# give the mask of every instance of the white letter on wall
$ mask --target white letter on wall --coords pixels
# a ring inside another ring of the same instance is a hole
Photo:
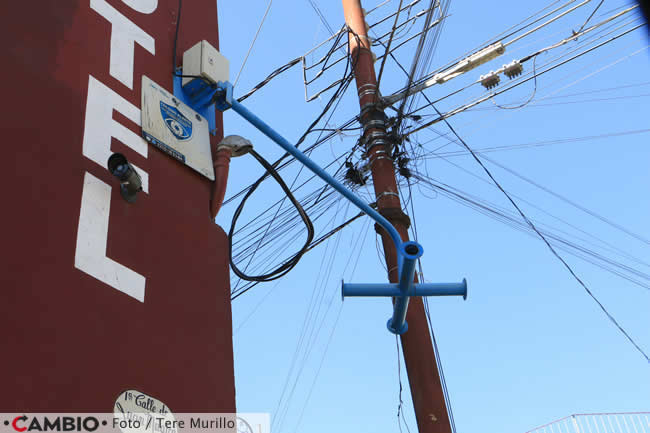
[[[113,110],[118,111],[137,125],[141,126],[141,112],[138,108],[93,77],[89,76],[88,90],[83,143],[83,155],[100,165],[103,169],[107,169],[107,162],[112,153],[111,148],[111,138],[115,138],[138,153],[146,158],[148,150],[147,142],[141,137],[113,119]],[[148,193],[148,173],[134,165],[141,177],[144,191]]]
[[[134,61],[134,42],[136,42],[152,54],[155,55],[155,42],[153,38],[107,3],[105,0],[90,0],[90,7],[102,16],[112,24],[110,52],[110,75],[114,77],[120,81],[130,89],[133,89]],[[132,4],[142,4],[142,1],[131,1],[124,2],[138,11]],[[151,6],[152,0],[148,0],[145,6]],[[154,10],[157,5],[157,0],[153,0],[154,6]]]
[[[130,7],[138,12],[146,14],[149,14],[156,10],[158,4],[158,0],[121,0]]]
[[[111,186],[86,171],[84,178],[80,215],[75,256],[75,267],[122,292],[144,303],[145,287],[145,277],[107,257],[106,253],[110,207]]]
[[[111,190],[109,185],[86,172],[85,174],[75,256],[75,267],[124,293],[144,302],[145,277],[111,259],[106,256]],[[137,125],[141,125],[140,110],[90,75],[89,80],[83,143],[83,155],[95,162],[105,171],[108,158],[111,154],[111,138],[115,138],[143,156],[147,157],[148,146],[145,140],[113,119],[113,110],[118,111]],[[144,192],[148,194],[148,173],[134,165],[141,178]]]

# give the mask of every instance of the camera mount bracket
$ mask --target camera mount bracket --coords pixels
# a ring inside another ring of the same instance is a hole
[[[393,316],[388,321],[387,326],[389,331],[395,334],[401,334],[407,331],[406,315],[410,296],[462,296],[466,300],[467,286],[465,279],[461,283],[425,284],[414,284],[416,263],[423,253],[423,248],[419,243],[412,241],[403,241],[395,228],[387,219],[338,181],[279,134],[262,120],[233,98],[233,85],[229,82],[218,82],[216,88],[215,100],[217,109],[224,111],[231,108],[310,170],[374,220],[386,230],[395,245],[398,257],[399,284],[349,284],[342,283],[342,296],[372,296],[395,297]]]

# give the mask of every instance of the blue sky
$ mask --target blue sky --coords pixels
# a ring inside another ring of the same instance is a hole
[[[426,250],[422,260],[425,280],[435,282],[469,281],[469,299],[430,298],[431,314],[458,431],[521,432],[573,413],[650,410],[650,365],[613,325],[539,238],[490,218],[421,183],[412,187],[412,201],[418,238]],[[535,88],[532,80],[448,120],[473,149],[554,141],[558,142],[488,153],[485,164],[531,219],[558,236],[598,254],[590,260],[613,259],[633,272],[648,273],[650,245],[633,236],[649,238],[647,224],[650,207],[648,200],[648,107],[650,92],[648,39],[641,29],[538,77],[534,99],[522,109],[501,109],[494,105],[515,106],[527,100]],[[274,432],[351,430],[398,431],[399,378],[396,339],[384,327],[392,308],[388,299],[340,299],[340,281],[377,282],[385,280],[385,270],[372,225],[366,216],[350,224],[340,233],[307,254],[293,272],[279,281],[258,285],[232,303],[238,411],[271,413]],[[241,96],[278,66],[303,55],[330,35],[308,1],[282,2],[275,0],[234,92]],[[445,65],[552,3],[542,2],[452,2],[427,73]],[[416,155],[412,170],[509,212],[515,211],[471,157],[447,153],[461,151],[461,146],[438,136],[449,132],[441,123],[410,136]],[[643,349],[650,352],[650,294],[647,289],[561,250],[557,250]],[[297,64],[243,103],[288,139],[295,142],[323,108],[331,92],[306,104],[301,67]],[[426,92],[428,98],[439,99],[512,60],[558,42],[579,28],[599,2],[594,1],[511,46],[501,58]],[[242,0],[219,3],[221,52],[230,59],[232,80],[236,76],[268,3]],[[249,270],[262,271],[297,249],[304,238],[299,225],[277,229],[298,238],[284,247],[278,238],[259,250]],[[269,161],[282,154],[279,148],[233,113],[225,113],[225,133],[244,135]],[[358,213],[345,202],[330,196],[315,224],[317,236]],[[356,131],[343,131],[313,152],[312,157],[325,166],[353,147],[359,137]],[[232,159],[227,199],[263,173],[251,157]],[[270,180],[251,197],[239,222],[243,226],[283,194]],[[335,129],[359,112],[353,86],[341,99],[327,127]],[[538,57],[535,67],[540,71],[556,57],[593,46],[587,36]],[[380,87],[384,96],[403,88],[406,77],[389,58]],[[443,113],[486,94],[478,84],[435,105]],[[344,23],[339,1],[317,1],[317,5],[335,31]],[[517,177],[504,166],[625,229],[629,234]],[[400,359],[405,419],[412,431],[416,428],[403,363]],[[606,0],[589,23],[594,25],[620,10],[625,2]],[[239,198],[226,205],[216,220],[227,231]],[[343,61],[315,82],[324,86],[343,76]],[[411,42],[394,53],[408,70],[415,49]],[[288,183],[308,178],[295,164],[280,172]],[[394,0],[367,17],[371,24],[398,8]],[[627,25],[609,36],[631,27],[639,13],[633,12],[617,25]],[[323,185],[313,180],[296,194],[301,197]],[[421,112],[425,120],[435,118],[429,107]],[[407,33],[412,36],[422,27],[420,20]],[[369,188],[358,193],[373,202]],[[422,1],[412,11],[421,11],[428,2]],[[509,84],[504,76],[496,92]],[[312,134],[304,146],[312,144],[318,134]],[[524,73],[531,73],[532,63],[527,61]],[[380,3],[365,1],[366,10]],[[307,62],[326,53],[320,49]],[[408,120],[407,129],[418,121]]]

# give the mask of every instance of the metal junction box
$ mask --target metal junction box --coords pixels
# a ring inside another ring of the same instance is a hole
[[[229,80],[229,61],[211,45],[207,41],[202,40],[184,53],[183,58],[183,75],[188,75],[201,76],[214,83],[221,81],[225,82]],[[182,84],[185,86],[195,79],[184,77]]]

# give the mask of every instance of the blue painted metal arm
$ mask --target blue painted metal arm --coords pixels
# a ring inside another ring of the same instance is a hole
[[[274,130],[262,120],[232,97],[232,86],[228,83],[218,83],[218,88],[226,92],[225,102],[226,106],[217,103],[217,108],[221,110],[229,106],[272,140],[278,144],[285,150],[308,168],[315,174],[353,203],[361,210],[373,219],[388,232],[395,245],[398,250],[402,242],[400,235],[392,224],[385,218],[329,174],[305,155],[297,148]]]
[[[411,241],[403,242],[398,232],[390,222],[351,191],[344,186],[274,130],[262,120],[233,98],[232,84],[220,82],[217,86],[216,99],[216,108],[222,111],[231,108],[268,137],[275,142],[333,188],[358,207],[386,230],[395,245],[398,257],[399,284],[368,285],[360,284],[343,284],[343,296],[395,296],[395,302],[393,315],[387,324],[389,330],[397,335],[407,331],[406,315],[410,296],[427,293],[431,295],[461,295],[466,296],[466,282],[456,285],[441,285],[413,284],[417,259],[423,254],[423,247],[416,242]]]

